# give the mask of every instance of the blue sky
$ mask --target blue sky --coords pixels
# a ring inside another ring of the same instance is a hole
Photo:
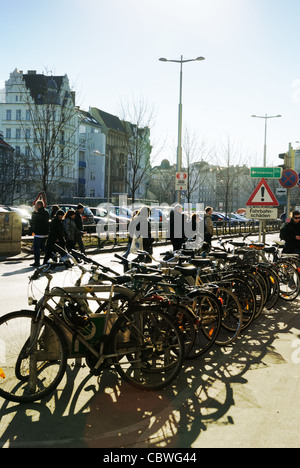
[[[282,114],[282,118],[268,120],[267,165],[278,165],[278,154],[287,150],[290,141],[297,148],[296,140],[300,140],[300,87],[299,32],[300,0],[53,0],[49,2],[33,0],[15,0],[13,8],[9,2],[2,2],[0,36],[2,47],[0,67],[0,89],[15,67],[25,72],[31,68],[41,72],[51,71],[56,75],[68,74],[71,85],[77,94],[77,104],[85,110],[92,106],[117,115],[121,101],[143,98],[155,109],[156,118],[153,133],[156,144],[166,139],[167,145],[156,161],[165,158],[175,162],[177,138],[179,87],[179,64],[159,62],[160,57],[174,59],[204,56],[206,61],[188,63],[183,66],[183,128],[198,134],[199,140],[205,142],[207,147],[218,146],[229,138],[233,147],[238,148],[242,155],[236,162],[244,162],[250,165],[263,165],[264,120],[251,118],[251,114],[262,115]]]

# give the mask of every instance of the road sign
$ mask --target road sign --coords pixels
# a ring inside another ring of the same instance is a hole
[[[277,208],[269,207],[260,207],[256,206],[258,207],[247,207],[246,212],[246,217],[250,219],[268,220],[273,219],[277,219],[278,215],[278,210]]]
[[[280,179],[282,176],[282,168],[280,167],[252,167],[254,168],[250,168],[250,174],[251,178],[263,178]]]
[[[279,206],[279,203],[272,191],[267,182],[263,177],[262,179],[250,197],[246,204],[246,206]]]
[[[297,172],[291,169],[285,169],[279,182],[284,188],[292,188],[296,186],[298,182],[298,176]]]
[[[276,188],[276,196],[283,196],[287,195],[287,188]]]
[[[187,190],[188,188],[188,178],[186,173],[182,172],[177,172],[175,178],[175,190]]]

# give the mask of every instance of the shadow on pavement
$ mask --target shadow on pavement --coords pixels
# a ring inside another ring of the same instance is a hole
[[[299,304],[297,300],[292,303],[279,302],[276,309],[264,312],[238,339],[233,346],[225,348],[216,347],[208,354],[195,360],[186,361],[180,375],[172,385],[160,392],[142,392],[121,381],[113,369],[105,370],[99,377],[91,376],[86,367],[68,367],[65,379],[54,394],[41,402],[20,405],[2,400],[0,410],[1,424],[0,447],[95,447],[112,448],[116,447],[181,448],[190,448],[197,439],[201,441],[201,433],[214,424],[230,425],[234,423],[228,413],[231,407],[235,405],[234,384],[239,383],[242,387],[247,381],[247,371],[271,365],[279,365],[285,362],[281,355],[275,352],[273,345],[278,333],[290,333],[292,329],[300,332]],[[244,393],[245,404],[254,405],[251,394]]]

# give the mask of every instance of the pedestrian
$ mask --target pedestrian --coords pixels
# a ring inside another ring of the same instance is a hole
[[[131,218],[128,227],[128,242],[126,251],[124,255],[122,256],[125,258],[127,258],[131,251],[133,238],[135,229],[135,219],[138,215],[139,214],[139,210],[136,209],[132,211]]]
[[[85,254],[85,249],[82,237],[84,233],[84,228],[83,224],[82,215],[84,210],[84,206],[80,203],[79,203],[76,210],[75,215],[75,223],[78,230],[76,234],[76,243],[78,243],[79,247],[80,250],[82,254]]]
[[[32,235],[34,236],[33,241],[34,263],[30,266],[39,267],[40,265],[40,257],[41,251],[45,252],[45,246],[49,231],[49,212],[45,209],[43,201],[39,200],[35,204],[34,212],[32,214],[31,221]]]
[[[132,246],[134,248],[136,242],[140,245],[139,249],[143,250],[152,256],[153,252],[153,244],[154,240],[151,233],[151,224],[150,217],[151,209],[147,206],[143,206],[138,213],[134,218],[131,226]],[[151,263],[152,259],[148,256],[143,255],[139,254],[136,260],[137,262],[143,261],[146,263]]]
[[[75,217],[76,213],[74,209],[69,209],[65,214],[63,218],[63,226],[65,234],[66,242],[66,247],[68,251],[70,251],[75,248],[77,240],[78,230],[78,229],[75,222]]]
[[[53,218],[50,223],[49,233],[46,246],[46,254],[44,260],[45,265],[52,256],[53,256],[54,252],[54,245],[56,244],[65,249],[66,245],[65,233],[62,220],[64,216],[64,211],[59,209]]]
[[[183,244],[185,240],[184,227],[184,215],[182,212],[182,207],[180,204],[176,204],[170,212],[169,230],[169,234],[168,238],[169,238],[171,242],[173,247],[173,251],[181,250]]]
[[[58,205],[52,205],[50,214],[50,218],[53,219],[57,211],[60,209]]]
[[[290,221],[284,224],[284,225],[280,230],[280,238],[285,241],[285,246],[283,250],[284,253],[288,253],[290,254],[294,253],[300,255],[300,211],[296,210],[292,212],[292,217]]]
[[[208,205],[205,209],[204,220],[204,240],[211,248],[211,243],[213,235],[213,227],[212,216],[213,208],[209,206]]]

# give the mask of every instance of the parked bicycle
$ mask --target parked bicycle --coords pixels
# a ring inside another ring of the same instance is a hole
[[[31,295],[30,302],[35,304],[35,310],[23,310],[7,314],[0,319],[0,396],[15,402],[30,402],[42,399],[54,391],[62,380],[69,361],[84,357],[93,374],[98,374],[105,368],[113,366],[123,379],[138,388],[148,390],[158,390],[170,384],[179,374],[184,358],[184,346],[181,333],[171,317],[154,304],[138,304],[125,310],[111,312],[109,305],[105,314],[93,313],[90,303],[96,302],[98,305],[105,301],[110,304],[115,293],[129,294],[128,290],[118,283],[117,278],[110,278],[110,285],[88,285],[51,288],[52,271],[62,263],[44,265],[36,270],[30,278],[30,286],[41,276],[47,277],[47,284],[42,298],[38,302]]]

